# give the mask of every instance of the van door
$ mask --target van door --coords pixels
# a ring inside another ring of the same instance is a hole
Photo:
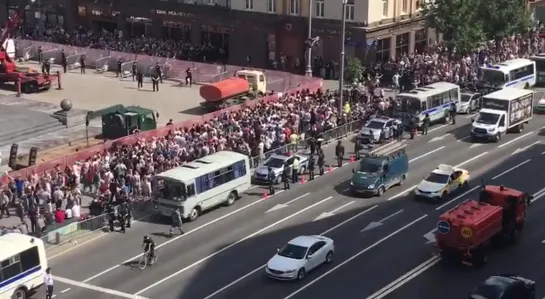
[[[395,171],[395,167],[392,167],[395,162],[394,160],[393,162],[388,164],[384,165],[383,169],[382,178],[383,182],[382,182],[385,187],[386,191],[388,189],[395,184],[395,177],[396,179]]]
[[[505,115],[502,115],[499,120],[498,123],[498,129],[502,134],[506,132],[507,131],[506,120]]]

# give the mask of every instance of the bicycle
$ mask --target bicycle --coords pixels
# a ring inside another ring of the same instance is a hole
[[[157,256],[155,254],[152,259],[150,256],[150,251],[148,250],[140,257],[139,264],[139,268],[142,270],[144,270],[148,264],[151,265],[155,264],[157,260]]]

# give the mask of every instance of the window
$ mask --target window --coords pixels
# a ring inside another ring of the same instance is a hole
[[[425,52],[427,45],[427,30],[425,29],[420,29],[415,32],[415,46],[414,48],[416,53],[420,54]]]
[[[535,73],[534,66],[533,64],[527,66],[516,69],[510,72],[510,81],[514,81],[515,80],[520,79],[527,76],[532,75]]]
[[[299,15],[300,13],[300,0],[289,0],[290,6],[290,14],[293,15]]]
[[[316,0],[315,5],[315,16],[318,17],[324,17],[324,15],[325,5],[324,0]]]
[[[355,7],[354,0],[348,0],[346,6],[346,14],[345,16],[346,20],[351,21],[352,21],[356,18],[354,17],[355,11]]]
[[[245,8],[248,10],[253,10],[254,8],[254,1],[252,0],[245,0]]]
[[[10,279],[16,276],[22,272],[21,268],[21,264],[19,259],[19,255],[17,255],[2,261],[1,264],[1,273],[2,281],[5,281]]]
[[[232,165],[221,169],[214,172],[203,175],[195,179],[196,193],[199,194],[207,191],[226,183],[244,176],[246,175],[246,161],[243,160],[235,163]]]
[[[388,17],[388,11],[389,5],[388,0],[382,0],[383,8],[383,17]]]
[[[38,247],[36,246],[24,251],[20,254],[20,259],[22,270],[23,272],[34,268],[40,265],[40,260],[39,256]]]
[[[409,33],[405,33],[396,36],[396,55],[398,58],[403,56],[404,54],[408,54],[409,46]]]
[[[376,61],[385,62],[387,62],[390,58],[390,38],[383,38],[385,39],[377,40],[376,43]]]
[[[408,0],[402,0],[402,10],[401,10],[403,14],[406,14],[408,11]]]
[[[277,12],[276,11],[276,0],[268,0],[267,3],[267,8],[268,12],[273,13]]]

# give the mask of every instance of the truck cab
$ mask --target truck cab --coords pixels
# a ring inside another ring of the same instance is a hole
[[[240,70],[236,72],[235,76],[239,78],[244,79],[248,82],[250,86],[250,90],[257,93],[261,93],[265,94],[267,91],[267,82],[265,74],[263,72],[255,70]]]
[[[482,108],[479,112],[476,118],[472,119],[472,126],[470,134],[472,142],[481,139],[492,140],[496,142],[501,141],[501,136],[509,132],[521,132],[524,128],[524,124],[528,123],[533,116],[533,108],[534,92],[530,90],[511,88],[504,88],[504,89],[494,92],[483,97],[481,104]]]

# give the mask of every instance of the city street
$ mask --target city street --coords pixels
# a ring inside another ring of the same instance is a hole
[[[395,186],[380,197],[364,198],[355,196],[348,190],[352,171],[358,164],[347,161],[341,169],[334,168],[324,176],[292,186],[291,190],[263,198],[265,188],[256,186],[231,207],[218,209],[203,215],[196,222],[185,224],[186,235],[169,238],[164,237],[169,228],[169,219],[147,218],[144,225],[136,226],[125,234],[113,233],[65,253],[57,254],[50,262],[53,273],[68,291],[56,286],[56,298],[147,298],[160,299],[183,298],[192,299],[225,298],[250,299],[325,298],[463,298],[488,275],[513,272],[541,282],[538,273],[542,243],[545,238],[545,228],[541,228],[540,216],[545,212],[544,187],[545,168],[540,167],[545,161],[545,145],[542,134],[545,119],[537,114],[523,133],[505,135],[499,143],[469,143],[470,116],[458,115],[457,125],[437,125],[431,128],[429,135],[403,141],[410,160],[408,177],[402,186]],[[435,228],[439,215],[467,199],[476,198],[481,178],[488,184],[501,184],[535,194],[535,203],[530,207],[526,227],[519,245],[491,255],[489,264],[481,269],[446,269],[434,255],[429,232]],[[322,234],[335,240],[336,252],[333,264],[323,266],[312,272],[301,282],[279,282],[265,277],[263,266],[283,244],[295,237],[304,234]],[[472,177],[469,192],[457,194],[437,204],[413,201],[411,190],[438,164],[448,164],[467,169]],[[143,235],[151,235],[158,244],[158,263],[141,271],[136,261],[142,252],[141,243]],[[334,161],[334,144],[326,149],[327,165]],[[351,153],[354,145],[348,140],[344,140],[346,151]],[[545,296],[545,291],[538,288],[538,298]]]

